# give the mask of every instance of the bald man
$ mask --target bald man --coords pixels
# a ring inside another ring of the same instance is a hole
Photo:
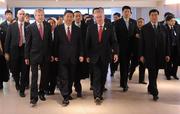
[[[15,80],[15,85],[16,89],[19,93],[20,97],[25,97],[25,87],[26,77],[27,65],[25,65],[24,58],[24,53],[25,35],[25,27],[29,24],[25,22],[24,23],[25,14],[24,10],[19,10],[17,14],[17,17],[18,21],[10,25],[7,31],[7,34],[5,42],[5,56],[6,60],[11,62],[12,72],[13,75]]]

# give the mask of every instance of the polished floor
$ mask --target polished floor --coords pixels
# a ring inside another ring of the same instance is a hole
[[[82,81],[83,89],[83,98],[76,98],[76,94],[75,91],[72,95],[74,99],[71,101],[69,106],[65,107],[61,106],[62,98],[57,89],[55,95],[51,96],[47,96],[47,101],[39,101],[37,106],[32,108],[29,103],[29,90],[26,91],[26,98],[20,98],[14,86],[14,81],[10,80],[8,83],[4,83],[4,89],[0,91],[0,114],[180,114],[180,81],[174,79],[169,81],[165,79],[164,72],[161,70],[159,73],[158,82],[158,86],[160,94],[159,95],[160,99],[156,102],[152,100],[152,96],[147,94],[147,85],[138,84],[138,71],[136,71],[133,77],[133,81],[129,81],[129,92],[123,93],[121,88],[119,88],[119,72],[116,71],[114,79],[108,76],[106,86],[108,89],[108,91],[104,93],[104,101],[100,106],[95,104],[93,98],[92,93],[89,89],[89,79],[84,80]],[[146,73],[146,81],[147,79],[147,71]],[[179,73],[180,77],[180,71]]]

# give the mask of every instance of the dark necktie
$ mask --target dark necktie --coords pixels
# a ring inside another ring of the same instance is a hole
[[[170,29],[171,32],[172,44],[174,47],[176,44],[176,33],[173,26],[172,28],[171,26],[171,31]]]
[[[101,26],[99,26],[98,35],[98,39],[100,43],[102,41],[102,37],[103,27]]]
[[[20,22],[19,31],[19,46],[20,48],[23,44],[23,39],[22,28],[23,24],[21,23]]]
[[[71,34],[70,27],[67,28],[67,33],[68,41],[71,41]]]

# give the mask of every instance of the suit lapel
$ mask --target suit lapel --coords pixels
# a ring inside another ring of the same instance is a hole
[[[127,31],[128,31],[125,21],[122,17],[121,19],[122,23],[124,27],[126,30]]]
[[[63,23],[62,30],[64,35],[65,41],[69,42],[68,39],[65,28],[65,25]]]
[[[43,22],[43,27],[44,25],[43,32],[43,39],[45,39],[45,31],[47,31],[47,27],[45,22]]]
[[[99,42],[99,38],[98,31],[98,25],[96,23],[95,25],[94,28],[95,26],[94,30],[96,31],[95,34],[96,41]]]
[[[33,23],[34,29],[38,34],[38,35],[41,40],[41,36],[40,33],[38,29],[37,23],[35,22]]]
[[[17,33],[17,40],[16,38],[17,42],[19,42],[20,34],[18,33],[20,33],[19,29],[18,22],[15,23],[14,31],[18,32]]]
[[[104,41],[106,37],[106,32],[107,34],[106,30],[107,32],[107,24],[105,23],[103,28],[102,39],[102,43]]]

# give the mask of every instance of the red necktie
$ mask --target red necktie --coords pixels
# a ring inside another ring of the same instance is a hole
[[[42,41],[43,39],[43,33],[44,35],[43,30],[42,24],[39,24],[39,29],[38,27],[40,34]]]
[[[71,41],[71,34],[69,26],[67,29],[67,33],[68,41]]]
[[[19,31],[19,46],[20,48],[23,44],[23,39],[22,28],[23,24],[21,23],[20,22]]]
[[[98,35],[98,39],[100,43],[102,40],[102,38],[103,26],[99,26]]]

